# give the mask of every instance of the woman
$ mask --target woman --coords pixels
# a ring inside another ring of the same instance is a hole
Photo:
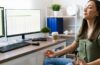
[[[63,58],[52,58],[52,56],[53,57],[67,53],[70,53],[74,51],[79,47],[79,53],[78,51],[79,58],[82,58],[77,60],[79,60],[78,65],[100,65],[100,1],[96,0],[91,0],[89,1],[88,2],[86,8],[84,10],[84,17],[82,26],[79,33],[77,37],[77,41],[76,39],[72,44],[61,50],[56,52],[54,52],[50,50],[49,50],[47,54],[46,52],[46,56],[51,57],[46,59],[44,62],[44,65],[67,65],[68,62],[73,62],[69,59]]]

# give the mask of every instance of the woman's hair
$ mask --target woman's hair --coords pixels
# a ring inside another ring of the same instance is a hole
[[[91,35],[91,36],[87,39],[92,40],[96,39],[98,35],[100,32],[100,1],[96,0],[90,0],[88,1],[93,1],[95,3],[97,12],[98,12],[98,16],[95,17],[94,26],[93,27],[93,31]],[[83,19],[82,25],[78,35],[78,38],[85,39],[83,38],[87,38],[87,34],[88,26],[86,19]]]

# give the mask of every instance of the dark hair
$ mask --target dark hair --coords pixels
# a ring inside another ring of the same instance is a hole
[[[96,6],[96,10],[98,11],[99,17],[100,15],[100,1],[98,0],[90,0],[87,2],[92,1],[94,2]]]
[[[92,34],[91,35],[91,36],[87,39],[92,40],[96,39],[98,35],[100,32],[100,1],[96,0],[90,0],[88,1],[93,1],[95,3],[97,12],[98,12],[98,16],[95,17],[95,20]],[[88,27],[86,19],[83,19],[82,25],[78,35],[79,36],[77,37],[82,39],[87,38],[87,31]]]

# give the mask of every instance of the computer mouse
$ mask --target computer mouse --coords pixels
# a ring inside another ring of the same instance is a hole
[[[35,42],[31,43],[32,45],[39,46],[41,44],[38,42]]]

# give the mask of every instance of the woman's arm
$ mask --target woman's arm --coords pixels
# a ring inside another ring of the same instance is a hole
[[[96,60],[91,62],[87,63],[89,65],[100,65],[100,58]]]
[[[78,44],[75,40],[71,45],[68,46],[63,49],[56,52],[55,51],[55,56],[60,55],[62,55],[66,53],[70,53],[74,51],[78,46]]]
[[[100,65],[100,58],[91,62],[87,63],[86,64],[85,60],[81,59],[78,58],[78,62],[80,63],[74,65]]]

